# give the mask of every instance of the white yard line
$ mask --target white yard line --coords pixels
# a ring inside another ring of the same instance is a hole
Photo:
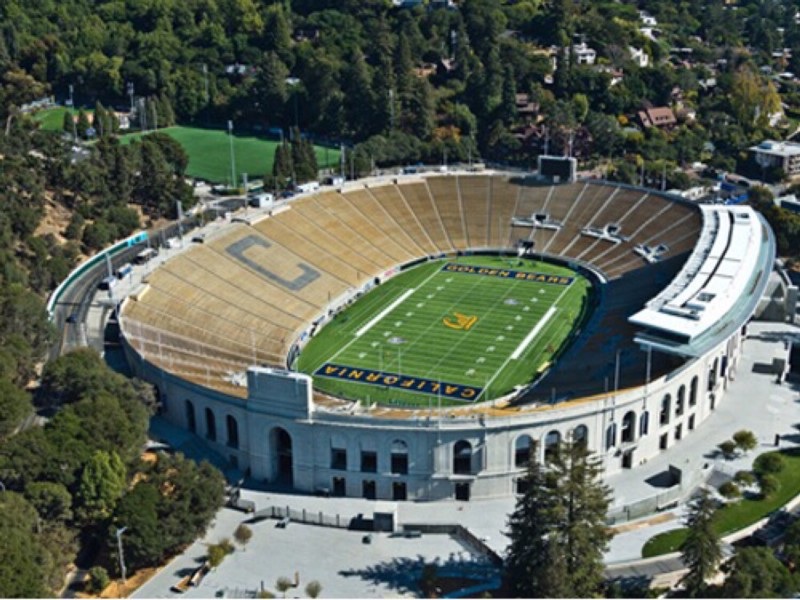
[[[332,363],[355,342],[359,340],[359,335],[365,333],[362,327],[348,343],[343,346],[340,350],[316,367],[315,370],[327,362]],[[441,272],[441,268],[436,268],[417,288],[406,291],[409,295],[415,291],[421,289],[437,274]],[[390,309],[385,310],[387,311],[382,311],[380,318],[384,317],[383,312],[389,312]],[[397,308],[394,305],[390,308]],[[379,318],[376,317],[374,320]]]
[[[389,313],[416,291],[413,287],[407,290],[390,304],[383,310],[360,329],[355,333],[355,337],[358,338],[369,331],[372,327],[378,323]]]
[[[534,338],[539,333],[556,311],[556,307],[552,305],[543,316],[535,325],[524,339],[520,343],[510,356],[510,360],[517,360]]]
[[[504,362],[498,370],[494,374],[491,379],[487,381],[483,389],[475,401],[476,402],[480,401],[481,396],[487,391],[489,387],[504,369],[511,360],[516,357],[511,354]],[[561,293],[548,311],[543,317],[542,319],[549,319],[550,311],[555,310],[558,304],[569,289],[570,289],[577,279],[577,276]]]

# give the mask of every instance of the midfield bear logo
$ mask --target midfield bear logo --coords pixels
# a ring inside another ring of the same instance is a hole
[[[454,312],[453,315],[449,315],[443,318],[443,324],[447,327],[457,330],[467,331],[472,328],[479,318],[473,315],[465,315],[458,312]]]

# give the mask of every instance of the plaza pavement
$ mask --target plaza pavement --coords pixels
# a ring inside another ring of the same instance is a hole
[[[211,597],[218,594],[237,595],[237,590],[258,590],[262,583],[273,592],[276,578],[300,576],[300,587],[289,592],[289,597],[302,597],[305,584],[315,578],[323,585],[322,597],[374,597],[414,595],[408,581],[421,559],[456,565],[477,560],[457,541],[445,534],[427,535],[415,539],[393,538],[385,534],[374,535],[372,544],[362,544],[362,533],[292,523],[285,529],[275,528],[275,520],[266,520],[251,526],[255,535],[245,551],[238,550],[215,571],[209,574],[198,588],[189,590],[187,597]],[[786,357],[785,336],[800,333],[798,328],[782,323],[754,322],[748,326],[748,335],[736,374],[721,402],[709,418],[675,447],[639,467],[608,477],[614,495],[613,506],[621,506],[661,492],[646,481],[674,464],[684,469],[715,468],[731,474],[750,467],[757,454],[774,448],[775,433],[782,434],[781,447],[795,446],[800,442],[800,404],[797,384],[780,383],[761,366],[771,364],[774,357]],[[515,506],[512,497],[465,502],[397,502],[397,523],[461,523],[502,556],[508,541],[503,534],[508,514]],[[195,568],[205,553],[205,545],[231,536],[235,528],[247,515],[223,508],[205,538],[198,541],[135,593],[134,597],[177,597],[170,589],[191,568]],[[675,509],[625,524],[612,541],[606,554],[608,567],[640,559],[643,544],[655,534],[682,526],[683,504]],[[352,498],[329,498],[244,489],[241,497],[255,501],[258,510],[274,505],[350,518],[360,513],[370,517],[376,503]],[[716,446],[741,428],[754,431],[760,447],[748,454],[729,461],[718,457]]]

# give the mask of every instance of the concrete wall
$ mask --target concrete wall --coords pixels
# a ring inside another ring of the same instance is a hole
[[[308,391],[300,381],[287,385],[269,381],[269,377],[281,377],[262,368],[249,371],[250,388],[262,390],[249,400],[232,397],[180,379],[147,362],[123,341],[127,356],[134,373],[157,386],[165,407],[164,417],[182,428],[191,429],[186,406],[192,406],[195,416],[195,434],[217,452],[257,479],[283,482],[303,491],[334,490],[334,478],[343,478],[345,495],[361,497],[365,481],[374,482],[376,498],[393,499],[394,484],[405,484],[408,500],[435,500],[454,497],[457,485],[468,484],[470,498],[513,495],[517,480],[525,471],[515,466],[516,441],[526,434],[538,442],[541,459],[548,434],[555,432],[566,440],[579,425],[587,427],[589,448],[600,456],[607,474],[617,472],[629,464],[632,469],[665,451],[696,431],[723,398],[728,381],[734,377],[741,349],[741,332],[736,333],[708,354],[645,386],[602,397],[525,410],[506,418],[453,418],[429,416],[393,420],[327,412],[308,401]],[[454,474],[454,452],[457,444],[467,442],[471,450],[467,474]],[[391,473],[392,448],[403,442],[408,453],[408,473]],[[376,472],[362,472],[362,453],[376,453]],[[332,448],[346,450],[345,468],[332,468]],[[206,408],[215,416],[216,440],[207,439]],[[238,430],[238,445],[228,438],[227,418],[234,419]],[[264,386],[276,384],[281,391],[279,399],[263,394]],[[622,442],[623,424],[633,422],[631,440]],[[669,410],[663,425],[659,420],[665,397],[669,396]],[[291,439],[291,458],[287,458],[285,442],[281,458],[281,439]],[[606,444],[608,429],[617,427],[612,446]],[[648,415],[647,434],[641,435],[641,422],[645,411]],[[697,387],[695,404],[691,404],[691,390],[694,379]],[[677,407],[683,396],[682,411]]]

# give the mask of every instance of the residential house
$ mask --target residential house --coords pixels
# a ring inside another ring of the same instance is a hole
[[[676,118],[672,110],[668,107],[657,107],[653,108],[647,108],[638,112],[638,117],[643,128],[659,127],[658,128],[674,126],[677,122]]]

